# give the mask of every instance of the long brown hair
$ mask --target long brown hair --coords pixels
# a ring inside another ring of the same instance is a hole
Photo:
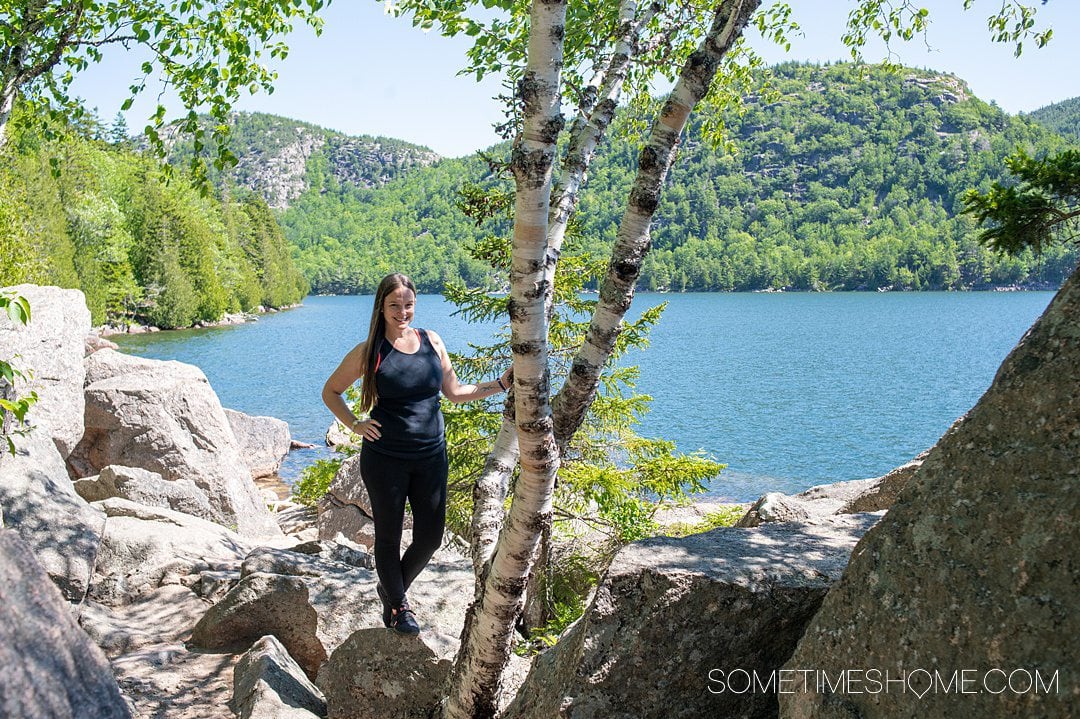
[[[360,403],[359,409],[361,413],[367,413],[374,407],[378,400],[375,378],[376,363],[385,330],[385,322],[383,312],[383,306],[388,295],[399,288],[404,287],[416,294],[415,286],[409,277],[401,273],[392,273],[382,279],[376,291],[367,340],[364,348]]]

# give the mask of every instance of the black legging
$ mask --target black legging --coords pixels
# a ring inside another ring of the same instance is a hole
[[[441,544],[445,521],[448,468],[446,449],[435,455],[418,459],[402,459],[367,450],[361,452],[361,474],[370,498],[375,526],[374,556],[378,577],[392,605],[398,608],[403,602],[407,590]],[[412,510],[413,520],[413,541],[402,555],[400,549],[406,497]]]

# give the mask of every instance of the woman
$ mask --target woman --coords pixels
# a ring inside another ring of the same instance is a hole
[[[460,403],[483,398],[508,390],[512,369],[493,382],[462,385],[458,381],[442,339],[433,331],[412,328],[416,298],[414,283],[403,274],[395,273],[383,278],[377,290],[367,339],[349,352],[325,384],[321,397],[336,418],[362,438],[361,473],[370,498],[375,526],[374,553],[384,624],[403,634],[417,634],[420,629],[406,599],[406,591],[441,544],[445,518],[448,467],[443,418],[439,408],[439,390],[452,402]],[[341,394],[361,377],[360,413],[369,415],[362,419],[354,416]],[[406,498],[413,513],[413,540],[403,554],[399,553]]]

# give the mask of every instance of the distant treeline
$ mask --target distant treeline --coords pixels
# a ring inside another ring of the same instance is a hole
[[[1030,113],[1030,117],[1049,129],[1060,134],[1074,143],[1080,144],[1080,96],[1049,105]]]
[[[21,130],[16,117],[15,131],[0,153],[0,286],[29,282],[81,289],[85,293],[95,324],[139,322],[167,328],[188,327],[200,321],[216,321],[225,313],[251,310],[260,305],[276,307],[298,302],[306,295],[309,285],[295,266],[275,217],[263,200],[249,192],[208,196],[193,188],[188,177],[180,170],[167,182],[160,163],[129,148],[124,128],[117,123],[110,132],[90,116],[77,126],[53,127],[44,133]]]
[[[1043,256],[1002,257],[979,245],[974,221],[960,213],[962,194],[971,187],[985,190],[1004,175],[1003,159],[1019,147],[1037,155],[1066,148],[1071,142],[1027,116],[1014,117],[970,95],[965,83],[951,76],[909,68],[893,73],[871,66],[786,64],[773,69],[772,94],[749,99],[745,114],[724,119],[737,153],[729,154],[702,141],[698,123],[684,140],[653,225],[653,245],[639,284],[649,290],[702,291],[783,288],[815,290],[896,289],[979,289],[1005,285],[1057,286],[1079,259],[1076,245],[1053,248]],[[401,268],[412,273],[425,291],[440,291],[444,280],[461,279],[473,286],[496,286],[500,283],[462,249],[485,234],[509,232],[505,218],[478,228],[457,209],[458,191],[468,183],[484,182],[486,165],[476,159],[447,159],[431,167],[416,167],[377,190],[340,182],[317,153],[308,161],[307,192],[280,216],[287,238],[299,249],[298,262],[316,292],[370,292],[384,272]],[[576,223],[582,246],[602,257],[613,241],[636,166],[637,146],[625,139],[607,143],[593,163]],[[1061,125],[1079,114],[1074,103],[1053,114]]]

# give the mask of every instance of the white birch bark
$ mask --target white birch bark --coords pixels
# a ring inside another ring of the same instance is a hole
[[[458,654],[455,660],[445,712],[447,719],[495,717],[502,675],[509,658],[515,619],[520,613],[532,560],[543,526],[550,522],[552,494],[559,458],[552,431],[548,368],[545,270],[547,225],[556,142],[562,126],[559,92],[562,62],[566,0],[534,0],[530,10],[530,33],[527,64],[519,92],[524,105],[522,134],[516,140],[511,164],[515,177],[516,189],[511,271],[510,319],[514,374],[515,414],[521,470],[510,512],[498,541],[478,599],[469,608]]]
[[[549,287],[548,306],[549,313],[555,271],[569,220],[575,210],[588,170],[596,149],[613,119],[630,63],[636,53],[636,39],[640,29],[647,25],[659,8],[651,3],[637,19],[638,0],[623,0],[619,9],[620,23],[618,37],[611,56],[605,67],[595,75],[591,84],[598,88],[595,99],[584,104],[570,131],[570,139],[560,176],[561,190],[551,207],[547,237],[548,259],[546,278]]]
[[[620,22],[619,35],[608,63],[591,79],[592,97],[585,101],[569,133],[570,141],[561,171],[562,188],[549,210],[548,218],[545,310],[550,321],[552,311],[554,276],[568,222],[576,207],[589,165],[598,146],[613,118],[630,62],[636,53],[636,39],[640,29],[648,24],[659,7],[653,2],[637,19],[638,0],[623,0],[619,12]],[[472,557],[476,576],[480,579],[489,560],[505,516],[503,507],[517,456],[516,436],[511,423],[505,417],[494,447],[474,488]]]
[[[474,572],[477,579],[476,591],[478,596],[486,567],[493,553],[498,536],[504,522],[505,512],[504,506],[510,479],[518,459],[517,437],[513,419],[505,413],[493,447],[486,459],[483,470],[473,489],[472,541],[471,550]]]
[[[567,443],[580,426],[596,394],[602,369],[612,352],[623,318],[631,303],[643,260],[650,246],[650,223],[658,205],[666,175],[676,155],[679,138],[693,109],[706,94],[724,56],[742,32],[761,0],[725,0],[718,7],[709,31],[697,49],[684,64],[679,79],[650,131],[649,139],[639,158],[639,167],[616,238],[608,270],[600,289],[599,299],[583,344],[575,358],[568,378],[553,401],[555,435],[560,447]]]
[[[6,144],[7,138],[7,125],[13,108],[16,95],[15,89],[5,82],[0,90],[0,149]]]

